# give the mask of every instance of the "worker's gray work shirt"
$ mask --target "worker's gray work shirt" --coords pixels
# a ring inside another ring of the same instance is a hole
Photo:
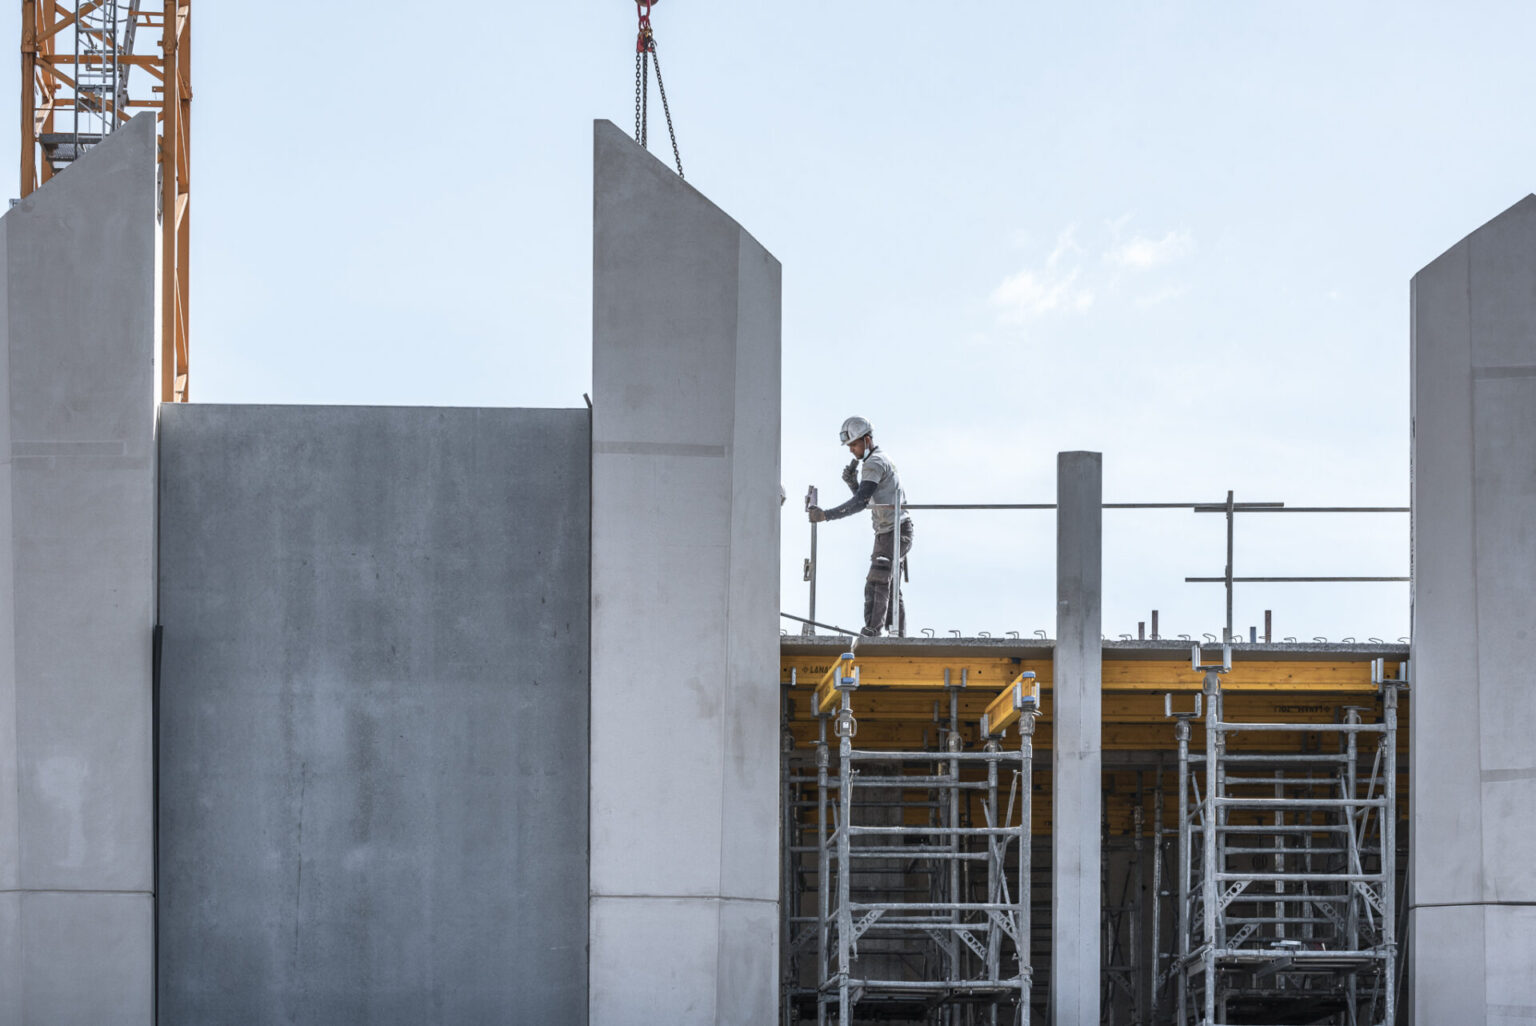
[[[878,534],[892,531],[895,526],[895,505],[898,496],[904,510],[906,505],[906,497],[901,485],[896,467],[882,451],[876,449],[862,461],[860,482],[875,482],[876,487],[870,501],[870,507],[874,529]]]

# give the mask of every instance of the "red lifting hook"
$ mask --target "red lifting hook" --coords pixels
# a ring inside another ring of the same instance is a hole
[[[638,31],[636,49],[636,53],[646,53],[652,48],[652,34],[650,26],[650,8],[660,0],[636,0],[638,19]]]

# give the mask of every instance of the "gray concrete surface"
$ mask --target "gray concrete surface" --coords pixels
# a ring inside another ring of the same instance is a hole
[[[153,1019],[153,859],[150,659],[155,610],[155,359],[158,352],[155,115],[145,113],[0,218],[5,275],[3,333],[0,495],[0,1022],[25,1024],[84,1023],[147,1024]]]
[[[737,224],[607,121],[595,125],[592,598],[591,1022],[605,1026],[630,1023],[769,1023],[775,1021],[777,975],[778,613],[780,374],[780,270],[778,262]]]
[[[326,1024],[583,1023],[586,1013],[589,416],[588,411],[214,406],[167,406],[162,413],[161,561],[160,1022],[166,1026],[229,1022]]]
[[[1536,244],[1536,196],[1528,196],[1457,244],[1415,276],[1412,287],[1413,539],[1413,673],[1410,924],[1414,1006],[1418,1026],[1452,1022],[1536,1022],[1536,857],[1536,708],[1529,682],[1532,624],[1536,622],[1536,508]]]
[[[1102,750],[1101,665],[1102,553],[1102,457],[1093,451],[1058,453],[1057,500],[1057,639],[1053,653],[1053,778],[1051,1006],[1054,1026],[1097,1026],[1100,1020],[1100,957]]]

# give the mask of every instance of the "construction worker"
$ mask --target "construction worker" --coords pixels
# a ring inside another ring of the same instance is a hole
[[[812,523],[841,519],[870,507],[872,514],[874,541],[865,591],[863,636],[878,636],[891,619],[889,607],[893,575],[903,569],[913,536],[913,525],[905,510],[906,500],[895,464],[873,443],[872,426],[865,418],[854,416],[844,421],[839,434],[840,443],[848,447],[854,458],[843,471],[842,478],[854,495],[844,504],[825,510],[813,505],[807,510]],[[893,564],[896,535],[895,517],[898,500],[901,507],[900,538],[901,568]],[[905,636],[906,619],[903,596],[895,616],[898,635]]]

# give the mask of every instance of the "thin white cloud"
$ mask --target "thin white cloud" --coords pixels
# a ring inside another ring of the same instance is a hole
[[[993,291],[990,301],[1004,323],[1022,324],[1046,314],[1087,310],[1094,302],[1094,290],[1080,283],[1081,271],[1076,265],[1084,250],[1076,239],[1076,225],[1069,225],[1058,234],[1053,247],[1041,268],[1025,268],[1008,277]]]
[[[1126,238],[1121,235],[1131,216],[1126,215],[1105,224],[1111,239],[1080,243],[1075,223],[1060,231],[1043,263],[1024,268],[1002,280],[989,297],[1001,323],[1018,326],[1048,315],[1084,314],[1102,298],[1113,305],[1117,298],[1143,309],[1176,299],[1187,290],[1181,283],[1166,284],[1160,290],[1138,295],[1124,287],[1124,271],[1143,272],[1169,265],[1195,252],[1194,236],[1186,229],[1171,230],[1159,238],[1136,235]]]
[[[1106,255],[1107,260],[1112,264],[1137,270],[1150,270],[1173,262],[1191,254],[1195,248],[1194,240],[1188,230],[1170,230],[1160,240],[1137,235],[1112,247]]]
[[[1056,244],[1047,260],[1047,267],[1054,268],[1058,266],[1065,257],[1083,253],[1082,247],[1076,242],[1076,224],[1069,226],[1058,234]]]
[[[1049,263],[1044,271],[1025,269],[1005,279],[993,292],[990,300],[1004,321],[1019,324],[1052,312],[1081,312],[1091,307],[1094,298],[1092,290],[1078,285],[1079,272],[1075,269],[1061,274]]]

